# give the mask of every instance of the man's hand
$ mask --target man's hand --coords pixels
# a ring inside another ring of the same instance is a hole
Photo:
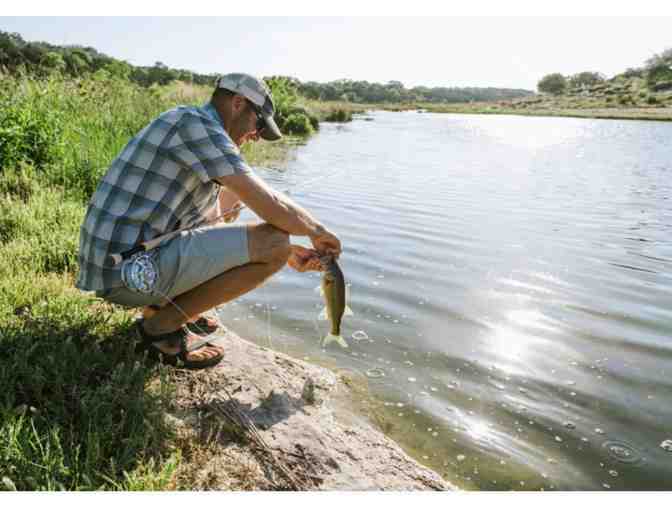
[[[339,239],[332,233],[327,230],[323,227],[319,227],[317,233],[309,236],[315,249],[321,256],[328,255],[338,258],[341,252],[341,244]]]
[[[224,187],[219,190],[218,202],[219,209],[218,213],[226,223],[232,223],[239,217],[243,204],[238,198],[236,194]]]
[[[222,218],[225,223],[230,223],[234,222],[238,218],[243,207],[242,201],[237,201],[228,212],[224,212],[224,214],[222,214]]]
[[[290,245],[291,253],[287,264],[298,272],[315,271],[323,271],[326,269],[320,260],[320,255],[317,251],[297,245]]]

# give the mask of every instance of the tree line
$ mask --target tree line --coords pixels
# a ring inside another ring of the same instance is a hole
[[[202,85],[213,85],[217,74],[201,74],[182,69],[172,69],[160,61],[151,66],[135,66],[104,54],[91,47],[73,45],[59,46],[43,42],[30,42],[23,40],[20,34],[0,31],[0,73],[13,74],[24,72],[35,76],[46,76],[54,72],[75,77],[102,71],[111,75],[126,79],[146,87],[156,84],[163,85],[175,80]],[[408,103],[427,102],[432,103],[482,101],[509,99],[531,95],[531,91],[520,89],[465,87],[420,87],[406,88],[400,81],[390,81],[384,84],[350,80],[338,80],[327,83],[307,82],[303,83],[294,77],[271,77],[282,78],[292,83],[300,94],[310,99],[362,103]]]
[[[616,80],[620,78],[644,78],[649,89],[656,90],[663,90],[672,88],[672,48],[668,48],[659,54],[654,54],[651,58],[647,59],[643,67],[629,69],[615,76],[610,80]],[[606,76],[601,73],[586,71],[570,76],[565,76],[560,73],[552,73],[545,76],[538,82],[537,88],[539,92],[557,95],[562,94],[572,89],[576,90],[587,89],[603,83],[607,81]]]

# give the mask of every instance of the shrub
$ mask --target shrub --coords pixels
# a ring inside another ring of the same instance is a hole
[[[64,123],[58,112],[41,104],[37,101],[30,101],[37,98],[18,97],[2,101],[0,105],[0,167],[4,169],[15,166],[22,162],[28,162],[38,167],[42,167],[60,160],[64,153],[64,144],[63,139]]]
[[[312,134],[314,130],[309,119],[306,115],[299,113],[291,113],[286,119],[284,125],[285,132],[289,134],[293,134],[302,136],[306,136]]]
[[[325,120],[328,122],[348,122],[352,121],[352,113],[344,109],[338,109],[329,113]]]
[[[649,95],[646,99],[647,104],[652,105],[658,104],[659,103],[658,99],[654,96],[653,95]]]

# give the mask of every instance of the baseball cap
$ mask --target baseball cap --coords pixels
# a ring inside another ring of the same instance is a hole
[[[266,125],[265,129],[261,133],[261,137],[266,140],[273,141],[283,137],[278,127],[273,118],[274,112],[274,106],[270,90],[262,80],[251,75],[243,73],[231,73],[219,77],[216,82],[216,88],[220,88],[229,90],[243,96],[259,108],[259,112],[262,116]]]

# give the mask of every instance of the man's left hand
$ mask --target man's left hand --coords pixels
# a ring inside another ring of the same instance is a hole
[[[315,250],[296,245],[290,245],[291,253],[287,264],[298,272],[315,271],[323,271],[326,269],[320,260],[320,254]]]

